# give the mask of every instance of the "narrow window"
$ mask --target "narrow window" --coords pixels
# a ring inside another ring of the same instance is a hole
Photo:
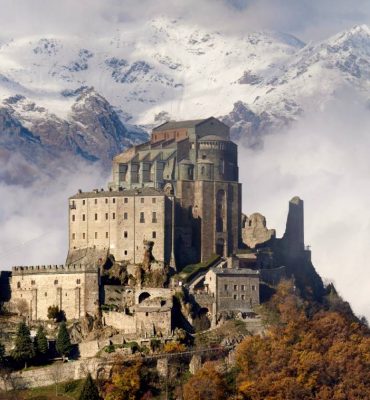
[[[128,238],[128,232],[126,231],[124,231],[124,238]]]
[[[72,236],[72,240],[75,240],[75,233],[73,233]]]
[[[116,200],[114,197],[112,200],[113,204],[115,204]]]
[[[73,223],[75,220],[75,215],[73,213],[72,218]]]
[[[58,280],[54,280],[54,285],[57,285],[58,284]]]
[[[17,282],[17,288],[20,289],[21,287],[21,283],[19,282]]]
[[[145,198],[141,197],[140,202],[143,203],[144,203],[144,199]]]
[[[237,298],[237,295],[235,293],[233,296],[234,300],[238,299]]]
[[[234,285],[234,290],[238,290],[238,286],[236,285]]]
[[[245,285],[241,285],[241,290],[244,291],[245,291]]]
[[[86,234],[84,232],[82,235],[83,239],[87,238],[86,237]]]
[[[140,212],[140,223],[145,223],[144,212]]]
[[[156,203],[156,198],[152,198],[152,202],[153,204]]]
[[[86,203],[85,199],[84,201],[83,199],[82,204],[85,205]]]
[[[106,238],[110,237],[109,236],[107,231],[106,234]]]
[[[228,285],[226,284],[225,283],[224,288],[225,291],[228,290]]]
[[[105,203],[108,204],[108,198],[105,198]]]
[[[112,213],[112,218],[114,221],[115,217],[115,213]]]
[[[82,221],[85,221],[86,219],[86,218],[85,214],[82,214]]]
[[[124,255],[127,255],[127,250],[125,250],[124,253]]]
[[[78,284],[82,283],[81,282],[80,279],[77,279],[76,282]]]
[[[108,213],[105,213],[105,218],[107,221],[109,217]]]
[[[241,295],[241,299],[244,300],[245,300],[245,295]]]
[[[128,198],[124,198],[124,203],[128,203]]]
[[[94,203],[97,204],[97,199],[94,199]]]
[[[156,238],[156,231],[153,231],[152,233],[152,237],[153,239]]]
[[[46,291],[44,295],[45,295],[46,298],[47,296],[47,292]]]
[[[95,213],[95,221],[99,220],[98,219],[98,215],[99,214]]]
[[[124,214],[124,220],[127,220],[128,218],[128,214],[126,211]]]
[[[99,238],[98,237],[98,232],[95,232],[95,239]]]
[[[33,279],[31,282],[31,285],[35,285],[35,281]]]
[[[152,212],[152,223],[157,223],[157,216],[156,212]]]
[[[254,285],[252,285],[252,291],[255,291],[256,290],[256,286]]]

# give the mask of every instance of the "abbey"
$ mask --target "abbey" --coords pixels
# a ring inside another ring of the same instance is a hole
[[[294,277],[296,284],[304,290],[308,285],[317,299],[322,294],[323,286],[311,263],[310,251],[304,246],[303,201],[296,197],[291,200],[285,235],[280,239],[276,238],[275,231],[267,228],[265,219],[260,213],[243,217],[241,207],[241,185],[238,180],[238,160],[237,145],[231,141],[228,126],[212,117],[207,119],[175,122],[169,121],[153,129],[150,141],[130,148],[113,158],[112,179],[106,190],[79,191],[69,198],[69,249],[65,266],[13,266],[11,279],[4,273],[0,278],[2,296],[12,310],[27,317],[31,321],[48,319],[48,307],[57,305],[69,320],[78,320],[87,315],[94,315],[101,325],[111,326],[126,334],[142,337],[171,336],[181,319],[179,313],[191,324],[199,317],[200,310],[206,313],[210,323],[217,324],[223,317],[237,314],[246,315],[253,314],[261,299],[260,290],[265,285],[273,286],[283,277]],[[183,298],[193,299],[186,305]]]
[[[69,260],[75,260],[74,253],[78,250],[92,247],[105,250],[114,256],[117,261],[141,262],[143,257],[143,240],[153,241],[153,255],[156,260],[170,264],[174,267],[207,260],[214,254],[228,256],[237,252],[241,239],[241,186],[238,181],[237,145],[230,140],[229,127],[212,117],[203,120],[168,122],[154,129],[150,141],[141,145],[135,146],[114,158],[113,163],[113,178],[108,191],[81,192],[70,198],[70,233]]]

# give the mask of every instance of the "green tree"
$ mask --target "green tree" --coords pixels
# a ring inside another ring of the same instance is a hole
[[[17,334],[15,341],[15,346],[11,354],[15,360],[20,362],[24,362],[26,369],[27,365],[27,362],[31,360],[35,355],[33,344],[30,335],[30,330],[24,322],[21,322],[18,326]]]
[[[80,395],[79,400],[100,400],[101,398],[99,395],[98,389],[91,376],[89,372],[86,378],[83,388]]]
[[[4,345],[0,342],[0,364],[3,363],[5,356],[5,349]]]
[[[34,345],[35,343],[35,350],[36,354],[41,360],[45,360],[48,352],[48,342],[45,333],[44,328],[40,325],[38,328],[36,335]]]
[[[62,357],[66,357],[70,354],[72,347],[69,334],[66,325],[67,324],[63,321],[60,325],[56,342],[56,349],[58,352]]]

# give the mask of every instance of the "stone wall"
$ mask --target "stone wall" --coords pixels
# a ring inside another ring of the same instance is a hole
[[[243,215],[242,228],[242,239],[245,244],[251,248],[255,248],[256,245],[264,243],[277,235],[274,229],[268,229],[266,226],[266,218],[259,213],[255,213],[248,216]]]
[[[24,315],[28,315],[33,320],[47,320],[47,315],[48,307],[54,305],[58,306],[60,310],[64,311],[67,319],[77,319],[83,316],[87,313],[94,315],[99,297],[99,275],[97,267],[93,266],[76,265],[62,266],[42,266],[20,267],[13,267],[12,271],[11,288],[11,306],[13,310]]]
[[[108,311],[110,312],[103,312],[103,323],[106,325],[111,326],[121,331],[126,334],[132,334],[136,333],[136,320],[135,316],[126,314],[122,312]]]

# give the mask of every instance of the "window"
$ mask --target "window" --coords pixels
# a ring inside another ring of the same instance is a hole
[[[128,203],[128,198],[124,198],[124,203]]]
[[[156,212],[152,212],[152,223],[157,223],[157,216]]]
[[[241,299],[244,300],[245,300],[245,295],[241,295]]]
[[[152,198],[152,203],[155,204],[156,202],[156,198]]]
[[[144,198],[142,197],[141,196],[140,201],[143,205],[144,201]]]
[[[99,214],[95,213],[95,221],[99,220],[98,219],[98,215]]]
[[[105,204],[108,204],[108,200],[109,199],[105,198]]]
[[[152,233],[152,237],[153,239],[156,238],[156,231],[153,231]]]
[[[35,281],[33,280],[31,280],[31,285],[35,285]]]
[[[126,231],[124,231],[124,238],[128,238],[128,232]]]
[[[112,200],[113,204],[115,204],[116,200],[114,197]]]
[[[85,221],[86,219],[86,218],[85,214],[82,214],[82,221]]]
[[[76,281],[76,284],[80,284],[81,282],[80,278],[79,280],[78,278]]]
[[[245,291],[245,285],[241,285],[241,290],[244,291]]]
[[[205,168],[203,165],[201,168],[201,173],[203,176],[205,172]]]
[[[106,238],[110,237],[109,236],[108,232],[106,232]]]
[[[124,220],[127,220],[128,218],[128,214],[126,211],[124,214]]]
[[[75,233],[73,233],[72,236],[72,240],[75,240]]]
[[[204,153],[202,156],[202,159],[206,159],[207,157]]]
[[[54,280],[54,285],[57,285],[58,284],[58,280]]]
[[[17,282],[17,288],[20,289],[21,287],[21,283],[19,282]]]
[[[234,290],[238,290],[238,285],[234,285]]]
[[[44,293],[45,297],[47,297],[47,292]]]
[[[125,250],[124,253],[124,255],[127,255],[127,250]]]
[[[105,218],[107,221],[109,217],[108,213],[105,213]]]
[[[236,301],[238,297],[235,293],[233,296],[234,301],[235,299]]]
[[[84,239],[86,238],[86,234],[84,232],[82,235],[83,240]]]
[[[82,204],[85,205],[86,203],[85,199],[84,201],[83,199]]]
[[[97,204],[97,199],[94,199],[94,203]]]
[[[255,291],[256,290],[256,286],[254,285],[252,285],[252,291]]]
[[[95,232],[95,239],[99,238],[98,237],[98,232]]]
[[[145,223],[144,212],[140,212],[140,223]]]
[[[72,218],[73,223],[75,220],[75,215],[73,213]]]
[[[112,213],[112,218],[114,221],[115,217],[115,213]]]
[[[225,291],[228,290],[228,285],[226,284],[225,283],[224,288]]]

